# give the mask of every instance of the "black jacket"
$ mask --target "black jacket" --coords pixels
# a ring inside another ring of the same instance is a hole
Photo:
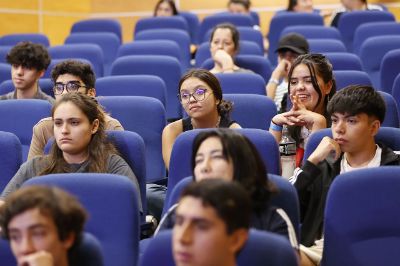
[[[295,181],[294,185],[296,188],[299,196],[301,220],[301,236],[300,243],[306,246],[310,246],[314,244],[314,241],[321,237],[323,228],[323,221],[326,199],[330,185],[336,176],[340,174],[340,164],[342,156],[332,165],[325,160],[319,163],[317,166],[306,160],[300,171],[299,171],[294,175]],[[381,161],[381,166],[396,165],[400,165],[400,155],[395,154],[391,149],[380,144],[378,145],[382,148]]]

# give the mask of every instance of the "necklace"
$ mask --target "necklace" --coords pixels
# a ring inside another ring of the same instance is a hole
[[[221,116],[218,116],[217,123],[216,121],[215,128],[219,128],[220,124]],[[191,122],[193,129],[196,129],[197,127],[195,125],[193,118],[191,118]]]

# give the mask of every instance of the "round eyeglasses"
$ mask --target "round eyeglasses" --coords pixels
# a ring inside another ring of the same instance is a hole
[[[87,88],[86,86],[82,85],[79,82],[75,81],[71,81],[73,82],[68,82],[64,84],[62,83],[56,83],[53,89],[55,95],[59,95],[63,93],[64,89],[68,92],[77,92],[81,87],[86,88]]]
[[[184,91],[178,94],[179,100],[183,103],[187,103],[190,101],[190,97],[194,97],[192,98],[196,101],[202,101],[204,100],[206,95],[207,89],[202,88],[198,88],[192,93],[186,92]]]

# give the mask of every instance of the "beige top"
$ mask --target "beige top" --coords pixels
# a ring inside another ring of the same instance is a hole
[[[47,143],[49,139],[53,137],[53,121],[51,117],[47,117],[40,120],[33,128],[33,133],[30,147],[28,155],[28,160],[40,155],[44,155],[44,148]],[[106,115],[105,118],[106,125],[105,130],[124,130],[122,126],[118,120]]]

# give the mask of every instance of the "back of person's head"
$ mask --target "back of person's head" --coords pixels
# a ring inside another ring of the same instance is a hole
[[[196,165],[196,155],[201,144],[208,138],[215,137],[219,139],[222,145],[223,155],[227,161],[231,161],[233,166],[233,180],[241,184],[250,195],[253,201],[253,206],[256,212],[257,211],[264,209],[271,196],[276,190],[275,186],[268,180],[267,170],[262,158],[254,144],[245,136],[234,130],[220,128],[220,129],[205,131],[199,133],[195,138],[193,142],[192,156],[191,161],[193,171]],[[192,172],[194,178],[196,178],[194,172]]]
[[[178,15],[179,13],[176,7],[174,0],[159,0],[155,6],[153,14],[154,17],[158,16],[157,13],[159,11],[161,4],[166,3],[171,11],[171,15]],[[165,10],[164,11],[165,13]]]
[[[285,51],[289,50],[296,53],[300,55],[309,53],[309,46],[308,42],[305,37],[299,34],[295,33],[289,33],[282,37],[281,37],[278,43],[278,46],[275,52],[282,53],[287,52]]]
[[[227,233],[231,234],[238,229],[246,228],[247,230],[250,226],[251,206],[251,201],[248,194],[243,187],[235,182],[230,182],[220,179],[207,179],[199,182],[194,182],[188,185],[183,191],[181,195],[180,200],[186,197],[191,197],[199,199],[203,204],[203,206],[213,208],[216,212],[226,225]]]
[[[178,95],[180,91],[183,82],[190,78],[196,78],[207,84],[211,89],[215,98],[215,99],[219,101],[217,108],[219,115],[228,117],[232,109],[232,103],[223,99],[223,95],[222,90],[220,83],[214,74],[209,71],[205,69],[193,69],[185,73],[180,80],[178,88]]]
[[[240,5],[244,7],[244,9],[248,12],[250,9],[251,5],[251,1],[249,0],[229,0],[228,5],[228,7],[232,4]]]
[[[105,114],[101,106],[97,103],[96,99],[87,95],[79,93],[69,93],[64,95],[58,100],[57,100],[52,109],[52,114],[53,120],[56,109],[61,105],[70,102],[80,110],[88,119],[91,126],[97,119],[98,125],[96,132],[92,134],[90,141],[87,148],[89,156],[88,157],[89,162],[88,167],[88,172],[103,173],[107,171],[107,163],[108,156],[112,153],[117,153],[114,146],[106,140],[105,125]],[[50,166],[45,169],[39,174],[41,175],[53,173],[62,173],[69,172],[70,165],[68,165],[63,157],[63,152],[57,145],[56,141],[54,141],[49,156]]]
[[[31,68],[35,69],[39,71],[46,70],[50,63],[51,59],[48,52],[46,47],[41,44],[37,44],[30,42],[20,42],[12,48],[9,52],[6,57],[7,62],[12,65],[20,65],[27,68]]]
[[[88,89],[94,88],[95,86],[95,81],[96,79],[95,74],[90,64],[86,63],[76,60],[66,60],[61,62],[54,66],[52,70],[51,75],[53,83],[56,83],[57,80],[60,75],[69,74],[80,78],[87,88]]]
[[[38,208],[41,214],[47,216],[53,220],[58,232],[59,239],[63,241],[69,237],[72,232],[76,238],[74,245],[78,244],[80,240],[84,224],[87,217],[86,211],[75,197],[64,191],[55,187],[35,186],[23,187],[11,194],[5,199],[4,205],[0,207],[0,225],[2,234],[6,239],[10,239],[8,228],[9,224],[14,217],[23,213],[26,211]]]
[[[235,25],[234,25],[230,23],[223,23],[216,25],[213,29],[210,36],[210,44],[213,40],[215,32],[219,29],[226,29],[230,31],[231,32],[232,40],[232,41],[234,45],[235,51],[238,51],[239,49],[240,34]]]
[[[324,55],[320,54],[305,54],[299,56],[293,63],[289,72],[288,76],[290,81],[294,70],[298,65],[304,64],[309,70],[311,76],[311,80],[314,88],[319,96],[316,106],[318,106],[321,101],[324,100],[325,109],[329,101],[333,96],[336,92],[336,84],[335,79],[333,73],[333,69],[332,65],[329,61]],[[321,78],[325,84],[326,83],[332,82],[332,86],[329,94],[325,97],[323,97],[320,87],[318,83],[317,76]],[[290,82],[289,82],[288,89],[290,95]]]
[[[385,102],[381,95],[373,87],[366,85],[350,85],[337,92],[330,101],[327,108],[329,116],[335,113],[346,114],[351,115],[351,116],[363,113],[378,120],[379,120],[381,124],[384,120],[386,111],[386,107]]]

